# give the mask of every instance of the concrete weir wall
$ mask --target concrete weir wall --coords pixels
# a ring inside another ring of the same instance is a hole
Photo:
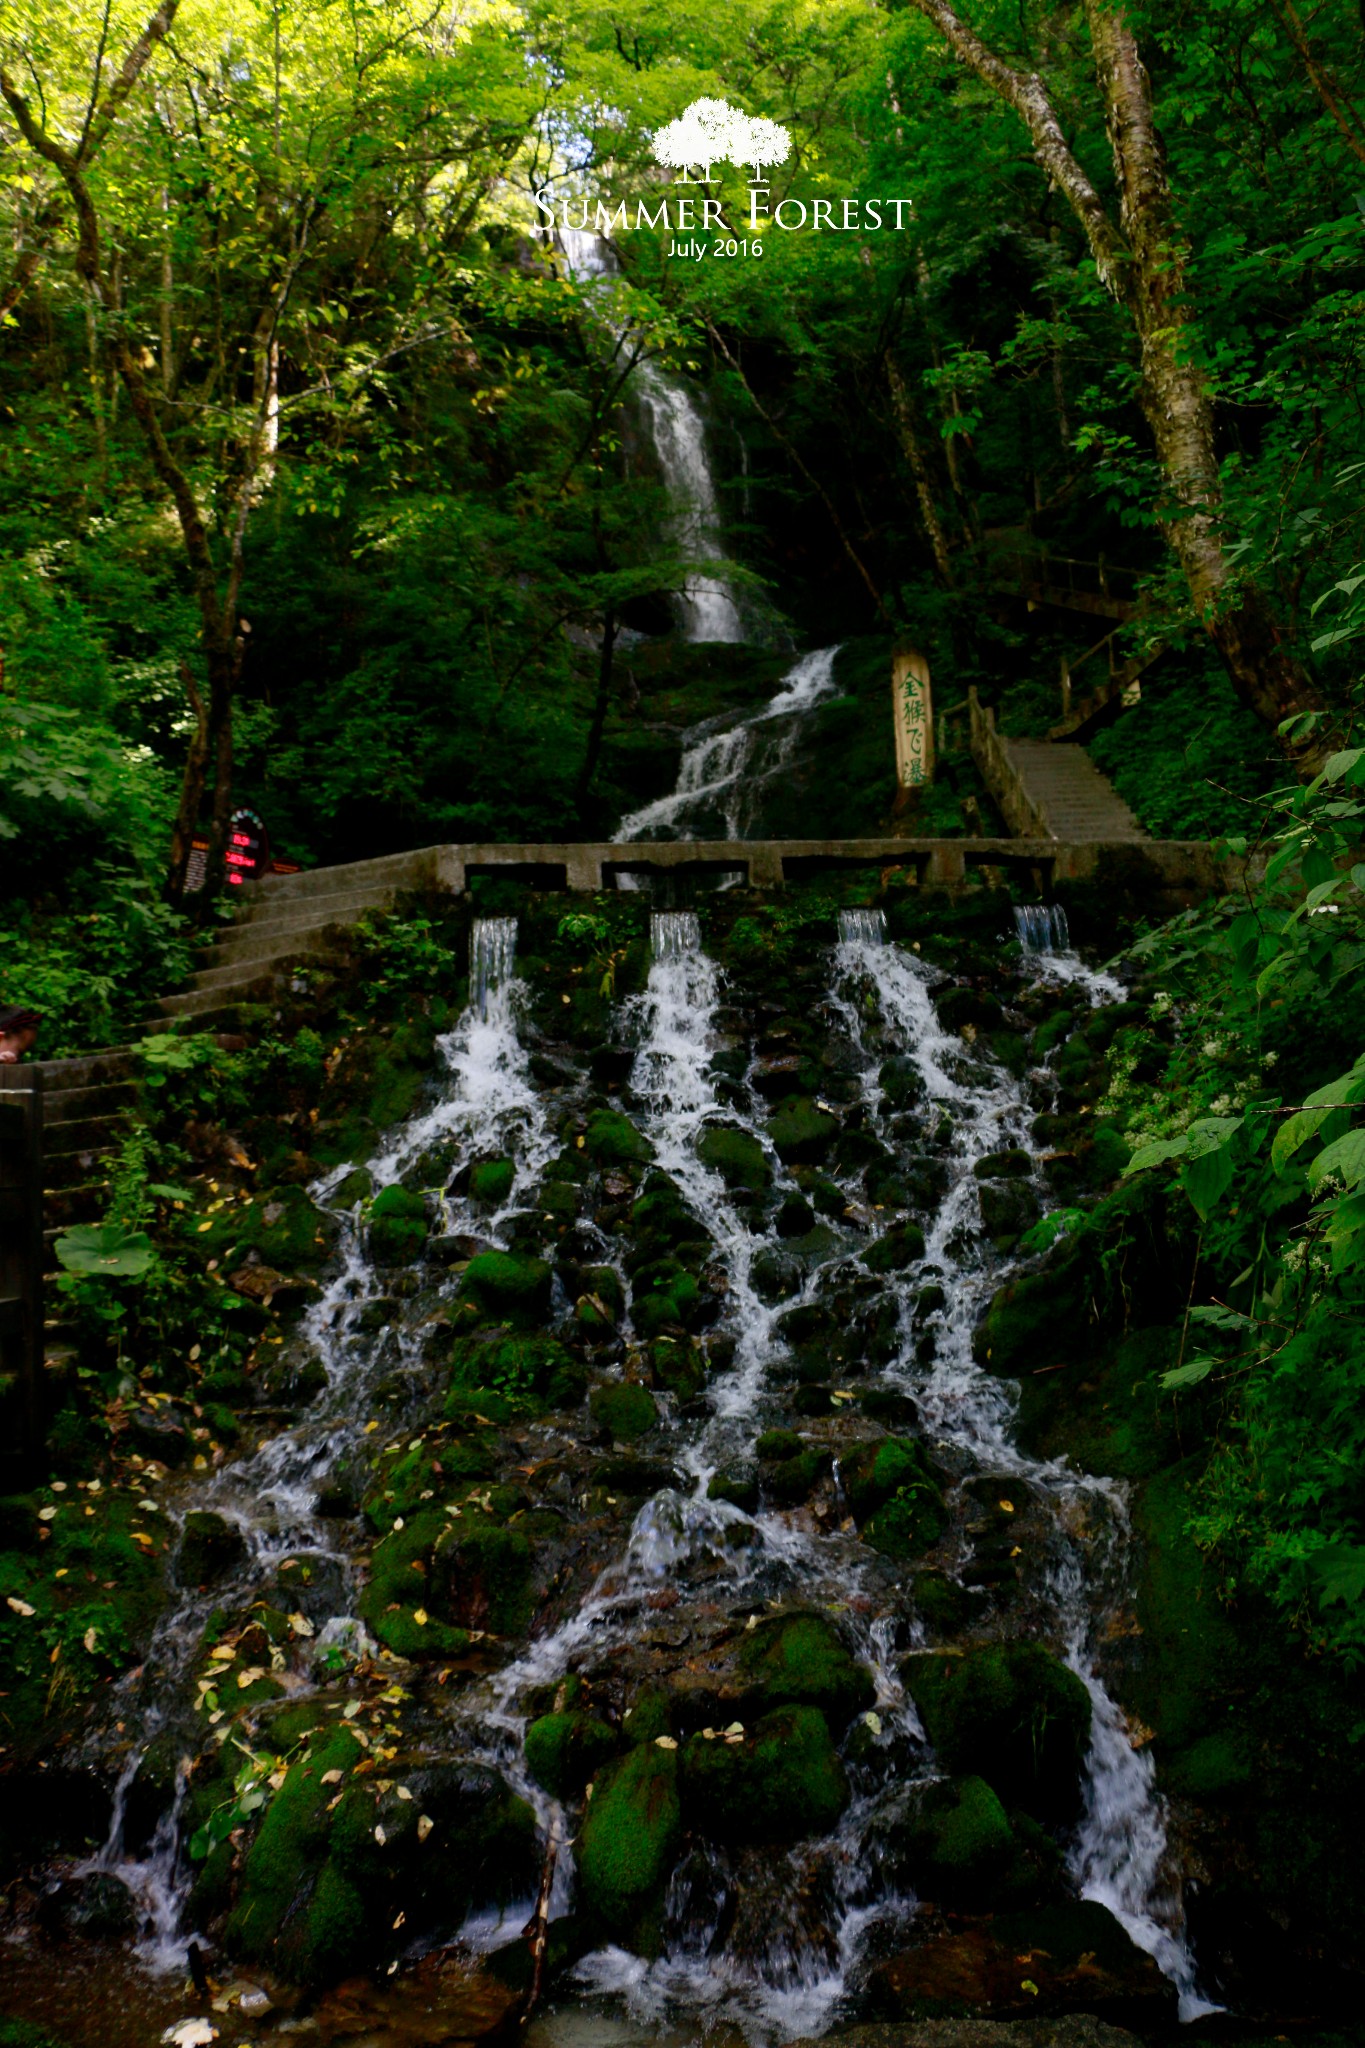
[[[480,875],[520,879],[535,887],[589,892],[611,886],[618,875],[689,871],[740,876],[752,889],[770,889],[810,875],[863,867],[910,870],[919,884],[955,889],[982,881],[1009,880],[1041,894],[1064,883],[1118,883],[1126,893],[1151,892],[1154,911],[1170,900],[1175,908],[1238,885],[1245,864],[1216,857],[1206,841],[1131,840],[1066,842],[1051,837],[998,839],[888,839],[444,845],[355,864],[269,878],[241,890],[244,906],[304,905],[310,896],[360,892],[373,883],[386,891],[441,889],[460,894]]]

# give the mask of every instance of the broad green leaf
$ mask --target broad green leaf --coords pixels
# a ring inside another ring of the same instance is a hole
[[[1183,1134],[1175,1138],[1153,1141],[1139,1149],[1129,1161],[1124,1169],[1124,1177],[1167,1162],[1172,1159],[1185,1156],[1189,1148],[1188,1134]]]
[[[54,1248],[58,1260],[64,1269],[74,1274],[132,1278],[143,1277],[155,1257],[152,1242],[145,1232],[127,1232],[118,1224],[105,1223],[97,1225],[74,1225],[57,1239]]]
[[[1190,1157],[1181,1174],[1182,1186],[1200,1217],[1206,1221],[1231,1184],[1234,1176],[1233,1164],[1228,1147],[1206,1149],[1197,1156]]]
[[[1200,1383],[1210,1375],[1217,1362],[1211,1355],[1200,1355],[1160,1375],[1160,1386],[1168,1389],[1192,1386]]]
[[[1365,1547],[1335,1543],[1313,1554],[1308,1561],[1309,1569],[1317,1582],[1319,1602],[1324,1607],[1339,1603],[1355,1605],[1365,1599]]]
[[[1348,1132],[1328,1144],[1312,1163],[1308,1172],[1309,1185],[1316,1189],[1330,1176],[1338,1177],[1348,1188],[1357,1185],[1365,1175],[1365,1129]]]

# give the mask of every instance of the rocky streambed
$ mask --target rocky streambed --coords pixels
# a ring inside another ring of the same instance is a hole
[[[41,1767],[111,1787],[108,1835],[13,1892],[9,1933],[30,2010],[85,2038],[52,1986],[131,1949],[141,1961],[127,2038],[151,2040],[170,2003],[226,2036],[267,2026],[370,2038],[490,2039],[535,2000],[543,2039],[613,2038],[784,2041],[848,2021],[1080,2012],[1156,2030],[1204,2003],[1184,1934],[1180,1869],[1146,1739],[1115,1699],[1132,1630],[1126,1490],[1018,1442],[1018,1379],[1061,1370],[1105,1311],[1081,1254],[1090,1206],[1124,1156],[1088,1129],[1087,1073],[1126,1015],[1124,988],[1068,952],[1018,945],[1001,895],[961,926],[906,893],[887,915],[807,892],[778,914],[723,892],[692,912],[526,898],[522,920],[483,918],[422,1099],[358,1163],[346,1118],[276,1151],[277,1185],[239,1184],[194,1226],[199,1253],[274,1312],[232,1382],[141,1409],[121,1539],[165,1584],[140,1621],[139,1655]],[[61,1483],[22,1507],[60,1544],[91,1497]]]

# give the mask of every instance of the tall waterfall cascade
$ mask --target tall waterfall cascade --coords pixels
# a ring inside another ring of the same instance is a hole
[[[716,574],[694,568],[680,594],[679,607],[685,637],[692,642],[742,642],[746,637],[744,623],[724,576],[727,563],[718,496],[709,457],[705,424],[690,385],[647,358],[634,371],[634,386],[643,419],[673,508],[671,538],[676,550],[696,562],[716,564]],[[586,282],[620,277],[620,267],[608,242],[592,232],[562,228],[557,237],[572,276]]]

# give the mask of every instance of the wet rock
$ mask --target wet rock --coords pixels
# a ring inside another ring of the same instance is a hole
[[[896,1226],[863,1250],[860,1257],[870,1271],[880,1274],[901,1271],[925,1256],[925,1240],[922,1232],[915,1224],[903,1223]]]
[[[751,1514],[758,1508],[760,1494],[758,1470],[750,1465],[736,1465],[723,1468],[712,1475],[708,1485],[707,1499],[723,1501]]]
[[[662,1461],[631,1457],[602,1460],[591,1469],[591,1482],[594,1487],[632,1499],[645,1498],[665,1489],[681,1489],[684,1483],[677,1471]]]
[[[920,1419],[918,1409],[913,1399],[896,1388],[872,1387],[859,1395],[859,1405],[863,1413],[871,1420],[887,1428],[900,1429],[918,1427]]]
[[[919,1789],[911,1804],[899,1846],[905,1869],[919,1897],[950,1906],[966,1906],[978,1911],[997,1902],[997,1895],[1017,1856],[1015,1836],[1002,1803],[991,1788],[980,1776],[938,1781]]]
[[[502,1635],[520,1633],[528,1626],[532,1611],[530,1542],[519,1529],[501,1527],[483,1516],[467,1516],[449,1525],[433,1548],[430,1578],[431,1597],[438,1612],[457,1628],[482,1630]]]
[[[788,2044],[788,2048],[1143,2048],[1139,2036],[1084,2014],[1066,2014],[1055,2018],[1018,2020],[942,2018],[912,2023],[869,2023],[825,2034],[819,2043],[803,2040]]]
[[[1028,1152],[1020,1148],[1012,1148],[1007,1150],[983,1156],[974,1163],[973,1172],[977,1179],[995,1179],[1028,1178],[1032,1172],[1033,1162]]]
[[[246,1545],[240,1529],[215,1511],[191,1510],[185,1517],[175,1564],[175,1575],[181,1586],[192,1587],[206,1585],[235,1568],[246,1555]]]
[[[1041,1215],[1041,1204],[1035,1192],[1030,1186],[1018,1181],[1007,1181],[999,1183],[983,1182],[979,1189],[979,1202],[983,1226],[989,1236],[996,1240],[1014,1238],[1030,1227]]]
[[[807,1098],[790,1099],[768,1122],[767,1134],[784,1165],[818,1165],[826,1158],[840,1130],[839,1120]]]
[[[109,1872],[95,1872],[68,1878],[43,1896],[39,1909],[40,1920],[50,1931],[89,1940],[125,1940],[136,1931],[138,1916],[135,1898],[121,1879]]]
[[[916,1612],[929,1636],[952,1639],[966,1627],[974,1610],[974,1602],[964,1588],[941,1572],[925,1570],[914,1574],[911,1588]]]
[[[618,1739],[612,1729],[595,1716],[578,1708],[541,1716],[529,1724],[523,1741],[528,1768],[536,1781],[557,1800],[577,1799],[588,1782],[615,1753]]]
[[[802,1196],[790,1193],[783,1201],[778,1211],[775,1224],[777,1235],[783,1238],[801,1238],[815,1227],[815,1211],[809,1202]]]
[[[394,1265],[407,1263],[421,1251],[428,1234],[425,1198],[420,1194],[395,1185],[382,1190],[371,1205],[368,1223],[368,1241],[371,1254],[378,1264]]]
[[[793,1431],[773,1429],[762,1434],[756,1442],[761,1490],[773,1504],[780,1507],[795,1507],[805,1501],[832,1464],[831,1454],[821,1446],[810,1445]]]
[[[986,2016],[1081,2011],[1092,2018],[1149,2027],[1173,2018],[1176,1994],[1151,1958],[1136,1948],[1115,1918],[1102,1905],[1088,1901],[1024,1913],[1000,1914],[988,1925],[938,1936],[874,1969],[868,2000],[879,2014],[915,2020],[952,2013]]]
[[[589,1405],[594,1422],[608,1431],[613,1439],[629,1443],[644,1435],[658,1420],[657,1404],[646,1388],[636,1383],[623,1383],[603,1386],[593,1390]]]
[[[647,1338],[669,1327],[685,1327],[695,1319],[702,1302],[701,1290],[696,1277],[676,1260],[669,1258],[644,1269],[637,1275],[632,1288],[632,1313],[636,1329]]]
[[[876,1689],[870,1674],[851,1657],[832,1625],[821,1615],[796,1609],[761,1621],[741,1638],[737,1662],[744,1681],[767,1708],[788,1704],[817,1707],[837,1735],[856,1715],[872,1707]]]
[[[984,1775],[1003,1798],[1044,1820],[1064,1820],[1075,1812],[1091,1722],[1091,1699],[1082,1681],[1040,1644],[1022,1641],[984,1645],[960,1656],[936,1652],[906,1658],[901,1672],[940,1760],[950,1771]]]
[[[879,1070],[878,1081],[887,1105],[891,1110],[902,1110],[922,1099],[925,1093],[925,1083],[919,1066],[911,1054],[895,1054],[885,1060]]]
[[[682,1752],[679,1780],[685,1820],[710,1836],[731,1841],[783,1842],[830,1830],[848,1802],[848,1786],[822,1713],[810,1706],[783,1706],[765,1715],[752,1730],[695,1734]]]
[[[550,1266],[538,1258],[518,1256],[506,1252],[488,1251],[471,1260],[461,1282],[461,1297],[484,1313],[519,1329],[531,1329],[546,1319],[550,1305],[552,1278]]]
[[[446,1267],[464,1264],[482,1253],[496,1248],[489,1240],[467,1233],[448,1233],[429,1238],[426,1247],[426,1257],[430,1263]]]
[[[696,1340],[662,1336],[651,1342],[648,1355],[653,1383],[673,1393],[681,1403],[694,1399],[705,1382],[705,1355]]]
[[[968,1025],[980,1030],[996,1030],[1004,1023],[1003,1010],[998,1000],[987,991],[963,986],[949,986],[936,992],[933,998],[940,1022],[946,1030],[960,1032]]]
[[[790,1297],[801,1290],[804,1270],[799,1259],[775,1246],[768,1245],[762,1248],[753,1259],[750,1276],[755,1290],[764,1301],[773,1302]]]
[[[471,1401],[493,1420],[504,1419],[493,1411],[501,1405],[508,1412],[575,1406],[583,1397],[584,1372],[567,1348],[552,1337],[500,1329],[460,1337],[452,1346],[450,1387],[444,1412],[455,1421],[468,1413]]]
[[[743,1188],[758,1191],[765,1189],[771,1177],[771,1166],[761,1144],[749,1133],[726,1126],[710,1125],[704,1129],[698,1142],[697,1153],[703,1165],[718,1173],[730,1189]]]
[[[453,1627],[428,1611],[431,1560],[436,1545],[446,1534],[448,1523],[445,1515],[432,1509],[402,1519],[404,1524],[377,1544],[370,1557],[370,1580],[360,1596],[359,1613],[381,1643],[398,1655],[410,1657],[456,1653],[468,1646],[467,1630]]]
[[[617,1939],[646,1956],[658,1954],[662,1943],[661,1915],[664,1889],[682,1837],[676,1750],[650,1743],[637,1746],[623,1759],[597,1773],[577,1846],[578,1866],[585,1902]]]
[[[589,1158],[601,1166],[617,1166],[651,1160],[655,1152],[649,1141],[623,1113],[600,1108],[589,1117],[584,1136],[584,1148]]]
[[[173,1469],[183,1463],[191,1448],[191,1441],[187,1429],[169,1412],[147,1408],[135,1408],[128,1418],[126,1438],[130,1448],[134,1448],[144,1456]]]
[[[515,1176],[514,1164],[508,1157],[475,1161],[469,1173],[469,1194],[472,1201],[483,1207],[496,1208],[505,1203],[510,1196]]]

